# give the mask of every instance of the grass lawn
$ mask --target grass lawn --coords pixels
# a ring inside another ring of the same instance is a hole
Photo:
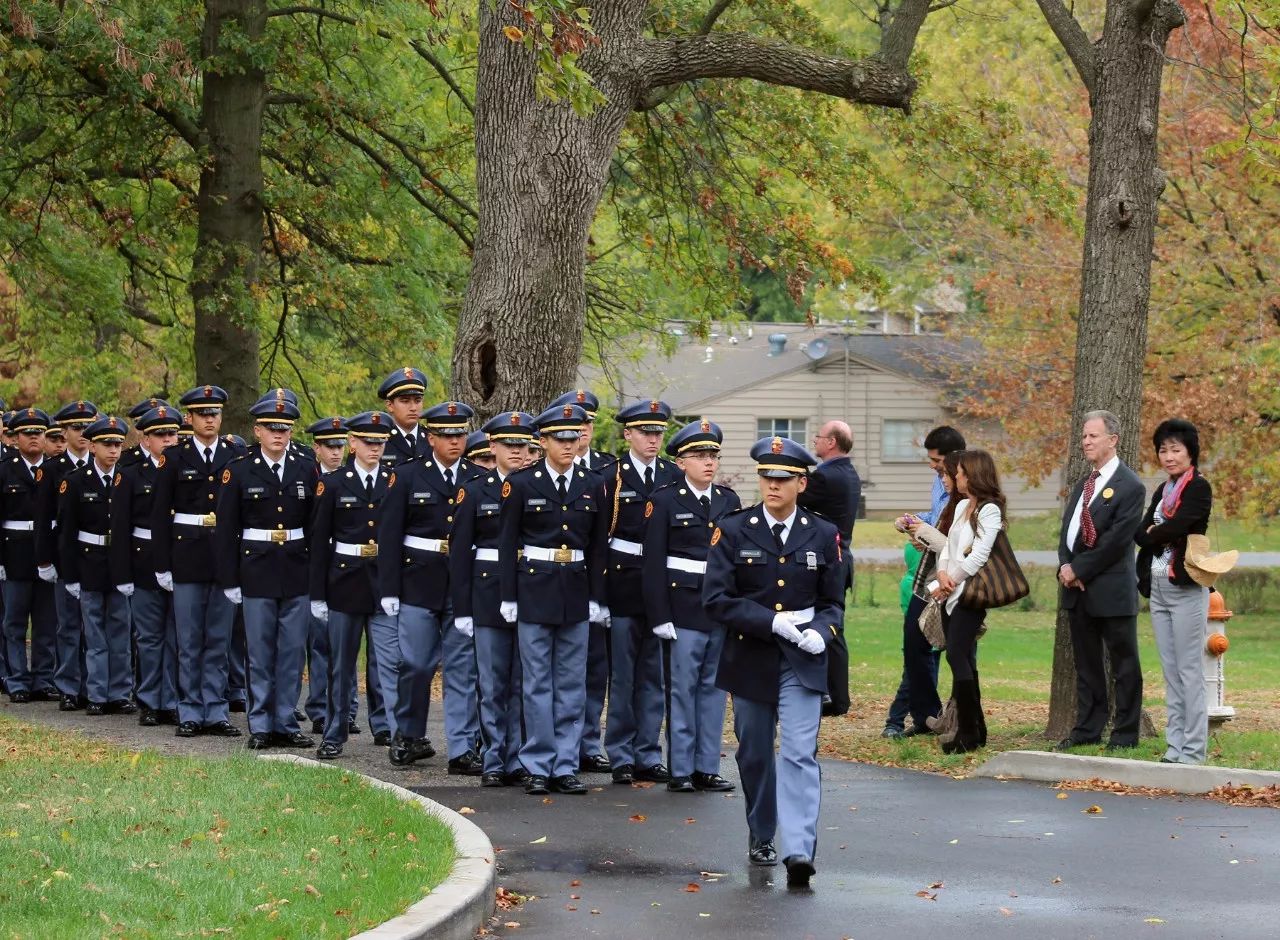
[[[944,756],[932,735],[896,741],[878,737],[900,677],[902,615],[896,601],[896,572],[859,570],[858,605],[850,606],[845,623],[850,645],[850,682],[854,707],[847,716],[823,720],[820,750],[830,756],[963,774],[1000,750],[1047,747],[1042,733],[1047,721],[1055,614],[1040,587],[1033,596],[1034,610],[1005,609],[990,613],[988,634],[980,641],[978,657],[989,730],[989,746],[976,754]],[[1226,656],[1227,703],[1237,708],[1237,717],[1212,733],[1209,751],[1210,764],[1275,770],[1280,767],[1280,644],[1275,641],[1277,617],[1266,614],[1236,616],[1226,626],[1232,646]],[[1148,614],[1138,618],[1144,682],[1144,701],[1159,732],[1164,729],[1163,681]],[[1157,759],[1163,752],[1163,738],[1144,740],[1139,748],[1113,755]],[[939,685],[944,698],[951,682],[944,658]],[[1100,747],[1077,749],[1077,753],[1103,752]],[[873,594],[879,606],[868,606],[868,594]]]
[[[0,718],[0,932],[6,938],[59,938],[126,935],[135,938],[226,935],[241,938],[345,938],[403,911],[448,876],[454,855],[451,833],[414,803],[404,803],[351,774],[244,757],[208,761],[129,751],[73,735]]]
[[[1226,519],[1214,517],[1208,534],[1216,550],[1234,549],[1250,552],[1280,552],[1280,525],[1261,523],[1253,519]],[[1056,550],[1061,522],[1059,513],[1017,517],[1011,521],[1010,536],[1015,548],[1023,550]],[[902,548],[903,536],[893,528],[892,519],[863,519],[856,522],[853,537],[853,548]]]

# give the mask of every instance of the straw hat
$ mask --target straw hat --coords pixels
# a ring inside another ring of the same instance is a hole
[[[1211,553],[1209,540],[1206,535],[1193,534],[1188,536],[1184,560],[1184,564],[1187,574],[1198,584],[1205,587],[1212,587],[1219,576],[1233,568],[1239,559],[1239,552],[1235,550],[1218,553]]]

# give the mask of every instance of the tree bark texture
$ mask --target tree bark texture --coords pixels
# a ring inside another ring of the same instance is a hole
[[[483,418],[507,409],[540,410],[551,398],[574,386],[586,315],[585,274],[587,240],[624,123],[657,89],[696,79],[745,77],[844,97],[852,101],[907,109],[915,84],[905,65],[928,7],[928,0],[904,0],[877,54],[857,62],[738,34],[709,32],[679,40],[654,40],[643,35],[648,0],[608,0],[592,6],[592,23],[600,42],[582,54],[579,65],[591,75],[606,101],[584,118],[566,104],[540,100],[535,93],[535,59],[527,49],[502,35],[505,26],[525,27],[509,3],[479,2],[479,56],[475,102],[478,221],[470,279],[457,325],[452,364],[453,395],[471,404]]]
[[[1093,86],[1091,90],[1090,157],[1072,411],[1072,434],[1077,436],[1085,413],[1096,408],[1113,411],[1121,421],[1120,457],[1135,466],[1139,452],[1138,437],[1157,202],[1164,187],[1164,175],[1157,163],[1157,136],[1164,51],[1170,33],[1186,21],[1177,0],[1108,0],[1102,38],[1092,49],[1092,61],[1080,70],[1083,76],[1093,66]],[[1059,609],[1056,627],[1048,738],[1066,738],[1075,721],[1075,671],[1066,612]],[[1072,446],[1067,478],[1072,483],[1085,473],[1086,464],[1077,443]]]
[[[201,50],[207,64],[203,76],[202,99],[203,162],[198,195],[198,224],[191,285],[194,306],[196,381],[224,386],[231,398],[227,416],[228,430],[248,427],[245,410],[257,397],[259,377],[259,343],[256,290],[263,237],[263,218],[261,152],[262,117],[266,93],[266,77],[263,69],[252,61],[253,46],[261,39],[267,17],[264,0],[207,0]]]

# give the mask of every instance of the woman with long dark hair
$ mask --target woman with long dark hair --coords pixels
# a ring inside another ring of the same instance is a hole
[[[955,505],[947,536],[947,542],[939,556],[937,578],[929,586],[932,597],[944,602],[944,624],[947,644],[946,655],[953,679],[952,693],[957,713],[957,729],[954,737],[941,743],[945,753],[962,753],[985,745],[986,735],[976,661],[977,640],[984,623],[986,610],[961,607],[959,603],[967,579],[976,575],[986,563],[999,533],[1005,524],[1006,502],[993,459],[985,450],[966,450],[959,454],[955,478],[955,492],[961,498]]]

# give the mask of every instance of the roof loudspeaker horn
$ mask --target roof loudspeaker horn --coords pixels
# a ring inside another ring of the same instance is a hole
[[[804,348],[805,355],[812,360],[817,361],[825,358],[829,351],[829,341],[824,338],[817,338],[808,342]]]

